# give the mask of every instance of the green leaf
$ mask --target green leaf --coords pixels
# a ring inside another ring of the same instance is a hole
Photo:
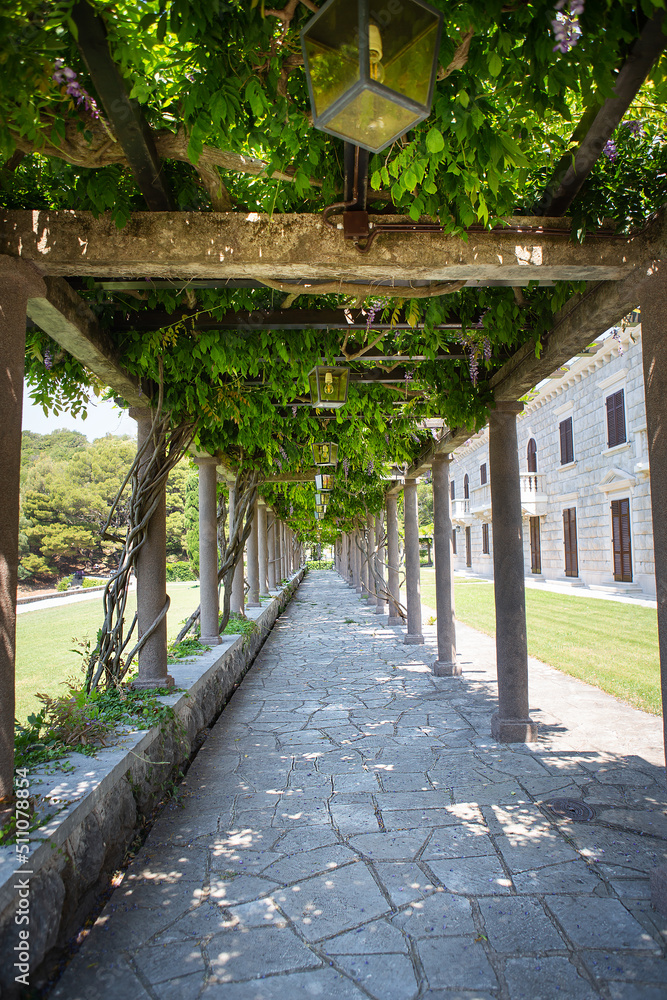
[[[429,131],[426,138],[426,146],[429,153],[434,154],[443,150],[445,145],[444,139],[441,132],[437,128],[433,127]]]
[[[465,91],[460,91],[457,96],[457,100],[459,104],[461,104],[464,108],[468,107],[470,99],[468,93]]]
[[[502,69],[502,60],[496,51],[488,54],[488,62],[489,72],[492,77],[497,77],[500,73]]]

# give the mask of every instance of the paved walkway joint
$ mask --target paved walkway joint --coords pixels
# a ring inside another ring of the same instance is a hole
[[[436,678],[429,669],[434,657],[432,629],[424,647],[405,647],[400,629],[391,629],[332,572],[311,572],[304,582],[196,758],[181,788],[180,801],[165,810],[54,993],[58,1000],[128,998],[132,1000],[289,1000],[295,998],[402,1000],[554,1000],[657,1000],[667,995],[667,921],[649,907],[648,871],[667,860],[667,794],[657,746],[654,754],[631,753],[633,723],[651,719],[598,692],[589,695],[588,733],[596,730],[592,710],[604,713],[604,732],[626,733],[604,751],[562,721],[579,693],[592,690],[544,666],[531,677],[531,692],[550,701],[531,709],[544,726],[539,742],[530,747],[496,745],[488,735],[495,698],[489,641],[468,629],[461,631],[468,658],[462,678]],[[574,798],[591,805],[595,818],[585,823],[555,817],[544,805],[554,798]]]

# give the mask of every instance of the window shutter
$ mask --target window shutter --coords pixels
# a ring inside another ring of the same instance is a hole
[[[576,529],[576,508],[571,508],[563,511],[563,524],[564,538],[565,560],[565,575],[571,577],[578,577],[578,571],[577,542]]]
[[[613,552],[613,561],[614,579],[618,582],[632,582],[631,538],[629,504],[629,498],[611,501]]]
[[[467,473],[464,477],[464,499],[469,499],[469,478]]]
[[[452,529],[452,551],[453,555],[456,555],[457,553],[456,533],[456,529]]]
[[[624,407],[624,391],[620,390],[614,394],[615,406],[616,443],[619,444],[625,443],[626,439],[626,433]]]
[[[531,437],[527,447],[527,464],[529,473],[537,473],[537,448],[535,440]]]
[[[450,486],[450,499],[453,500],[455,499],[456,490],[455,485],[455,481],[451,479]]]
[[[561,422],[559,426],[560,430],[561,465],[568,464],[574,460],[573,447],[572,418],[570,417]]]
[[[624,406],[624,390],[620,390],[606,398],[608,439],[608,447],[613,447],[626,442],[626,432]]]
[[[485,462],[480,467],[480,485],[485,485],[487,482],[487,467]]]

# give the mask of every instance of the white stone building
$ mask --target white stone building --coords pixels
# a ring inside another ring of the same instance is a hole
[[[536,581],[548,581],[655,598],[655,585],[647,439],[639,314],[634,312],[626,328],[596,340],[588,349],[531,393],[517,422],[526,576]],[[457,451],[450,467],[455,568],[491,579],[493,542],[487,426]]]

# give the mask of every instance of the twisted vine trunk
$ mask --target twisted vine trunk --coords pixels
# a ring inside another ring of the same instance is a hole
[[[382,598],[386,602],[395,604],[399,616],[407,620],[407,608],[391,595],[387,587],[386,581],[381,577],[377,570],[377,553],[386,543],[386,531],[383,532],[380,538],[378,548],[372,551],[370,541],[367,537],[367,529],[360,533],[361,540],[355,537],[354,541],[362,556],[362,560],[368,567],[369,574],[373,577],[375,585],[375,596]],[[390,568],[387,562],[386,569]]]
[[[196,431],[196,422],[185,422],[172,426],[171,413],[162,413],[162,387],[160,387],[158,405],[154,413],[150,435],[138,450],[131,467],[112,504],[102,534],[104,539],[124,542],[117,569],[103,591],[104,620],[98,635],[97,643],[87,665],[85,686],[88,693],[103,681],[107,687],[120,684],[127,673],[133,660],[162,622],[169,608],[169,598],[152,624],[126,654],[137,623],[136,612],[129,629],[124,626],[131,575],[136,566],[137,557],[146,541],[149,523],[159,504],[170,472],[187,451]],[[129,523],[124,539],[109,533],[108,528],[128,486],[130,486]]]
[[[225,525],[227,508],[223,497],[219,502],[217,512],[218,522],[218,541],[221,559],[218,575],[218,584],[223,583],[223,600],[219,632],[223,631],[229,621],[232,583],[235,569],[243,557],[244,547],[252,529],[252,521],[259,480],[259,472],[255,470],[245,470],[238,473],[235,483],[237,501],[234,506],[233,520],[229,525],[229,541],[226,540]],[[200,616],[200,605],[187,620],[178,635],[176,641],[181,641],[194,626]]]

